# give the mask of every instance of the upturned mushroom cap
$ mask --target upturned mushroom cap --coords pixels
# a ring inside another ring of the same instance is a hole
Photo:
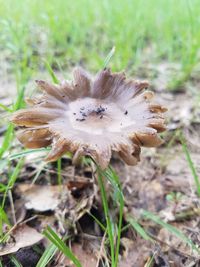
[[[11,119],[13,123],[24,128],[17,133],[18,140],[26,147],[31,148],[36,148],[45,147],[51,145],[52,149],[46,159],[48,161],[54,161],[67,152],[72,152],[74,163],[82,156],[90,156],[103,170],[107,167],[111,158],[113,150],[118,152],[119,156],[129,165],[135,165],[139,160],[141,146],[152,147],[160,145],[162,141],[157,133],[162,132],[166,129],[163,114],[167,109],[158,104],[152,103],[153,92],[145,90],[148,86],[147,82],[126,79],[125,73],[112,73],[108,68],[101,71],[93,78],[85,71],[80,68],[75,68],[73,74],[74,78],[72,82],[65,81],[58,85],[51,84],[41,80],[36,81],[38,87],[44,91],[43,95],[39,98],[31,99],[27,102],[33,106],[16,112]]]

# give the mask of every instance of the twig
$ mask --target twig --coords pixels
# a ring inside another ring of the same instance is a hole
[[[103,249],[106,236],[106,232],[105,232],[102,239],[99,254],[98,252],[98,257],[96,267],[98,267],[101,259],[101,255],[103,254]]]
[[[16,224],[17,223],[15,213],[15,211],[13,199],[11,190],[8,190],[8,195],[11,207],[11,210],[13,219],[13,223]]]

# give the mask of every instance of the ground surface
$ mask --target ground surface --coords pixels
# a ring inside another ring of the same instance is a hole
[[[200,69],[198,64],[199,56],[198,44],[200,39],[198,14],[199,8],[198,1],[181,1],[176,5],[171,1],[127,1],[104,1],[96,5],[93,1],[80,0],[68,5],[63,1],[42,2],[34,1],[21,1],[12,5],[12,1],[3,4],[0,9],[1,19],[1,28],[0,105],[0,157],[0,197],[1,201],[0,218],[1,242],[0,253],[2,266],[59,266],[73,266],[69,259],[58,250],[52,250],[50,254],[56,253],[50,263],[36,265],[49,244],[41,233],[49,224],[61,238],[68,238],[68,245],[84,267],[109,266],[109,247],[106,235],[94,217],[105,225],[105,216],[98,186],[89,167],[84,162],[75,168],[68,156],[63,157],[61,163],[61,172],[58,164],[44,164],[43,159],[47,152],[40,151],[24,154],[24,149],[17,141],[9,122],[9,117],[13,111],[24,106],[24,97],[37,93],[34,80],[40,78],[50,80],[49,65],[53,70],[58,78],[69,78],[72,67],[76,64],[81,65],[95,72],[104,66],[104,61],[112,46],[116,45],[116,52],[109,64],[114,70],[127,69],[127,75],[149,80],[151,89],[156,93],[157,100],[168,107],[167,118],[168,131],[163,134],[164,144],[156,149],[142,149],[140,164],[134,167],[126,166],[114,156],[111,163],[120,179],[125,199],[120,250],[119,267],[185,267],[200,266],[200,254],[195,248],[200,245],[200,198],[198,180],[200,176],[200,90],[199,86]],[[108,183],[106,187],[109,201],[109,211],[114,221],[118,221],[118,208],[112,198],[112,186]],[[130,215],[145,231],[149,238],[141,237],[141,232],[128,224]]]

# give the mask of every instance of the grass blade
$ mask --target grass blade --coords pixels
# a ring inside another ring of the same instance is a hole
[[[15,266],[16,267],[23,267],[21,263],[13,256],[10,256],[10,258],[12,262]]]
[[[42,162],[41,165],[38,166],[38,169],[31,183],[31,185],[35,184],[35,183],[43,170],[44,170],[44,168],[47,163],[48,162]]]
[[[104,63],[103,68],[106,68],[109,63],[115,52],[115,46],[113,46],[113,47],[105,59]]]
[[[8,113],[12,112],[12,109],[11,109],[4,105],[0,103],[0,109],[3,109],[5,111],[10,112]]]
[[[51,260],[58,250],[57,246],[56,246],[53,244],[52,244],[48,246],[42,255],[36,266],[37,267],[43,267],[47,266],[47,265]]]
[[[153,267],[153,265],[155,254],[153,254],[148,260],[144,267]]]
[[[101,229],[105,232],[107,231],[106,227],[94,216],[91,212],[87,211],[88,215],[92,217],[97,224],[99,225]]]
[[[1,207],[3,210],[5,203],[6,197],[9,189],[10,190],[11,190],[15,183],[17,178],[18,178],[18,176],[23,165],[23,159],[20,159],[15,168],[12,174],[11,175],[7,185],[6,189],[4,193],[2,202]]]
[[[180,231],[175,227],[163,221],[157,216],[150,212],[145,210],[143,210],[142,215],[143,216],[146,218],[151,220],[165,228],[170,232],[187,244],[192,247],[192,249],[200,253],[200,251],[197,247],[192,241],[191,239],[190,239],[186,236]]]
[[[11,226],[11,225],[8,218],[6,213],[2,207],[0,207],[0,236],[2,239],[3,235],[3,225],[4,223],[8,225],[6,226]]]
[[[195,167],[191,157],[190,154],[190,153],[187,146],[185,141],[182,135],[183,134],[180,134],[180,138],[183,150],[185,154],[186,158],[187,161],[192,173],[196,187],[198,196],[200,197],[200,181]]]
[[[50,148],[40,148],[38,149],[31,149],[25,150],[21,152],[14,154],[9,157],[9,160],[14,160],[19,158],[24,157],[29,154],[35,153],[42,152],[50,151]]]
[[[13,106],[13,111],[15,111],[19,109],[23,106],[24,102],[25,86],[24,84],[22,87],[20,86],[17,97],[17,99],[14,105]]]
[[[6,133],[4,137],[3,143],[1,148],[0,149],[0,159],[2,158],[4,154],[10,147],[11,146],[14,134],[13,135],[14,125],[10,123],[9,124]],[[23,100],[25,89],[24,85],[20,91],[19,91],[16,102],[13,105],[13,111],[15,111],[19,109],[22,106]]]
[[[98,181],[100,189],[102,201],[103,203],[104,213],[105,215],[108,232],[108,235],[110,246],[111,262],[113,267],[115,267],[115,251],[113,231],[112,222],[109,212],[107,197],[105,188],[103,178],[104,180],[104,176],[101,174],[103,174],[99,168],[98,169]]]
[[[9,148],[12,142],[13,136],[13,132],[14,126],[11,124],[10,123],[5,134],[2,146],[0,149],[0,159],[2,158],[4,154]]]
[[[106,177],[106,178],[111,184],[114,190],[114,197],[113,197],[115,201],[119,206],[119,218],[118,222],[117,231],[116,236],[117,234],[117,238],[116,247],[114,243],[111,248],[112,250],[114,246],[115,248],[115,254],[113,259],[111,253],[112,263],[113,265],[113,261],[114,259],[114,264],[114,266],[117,266],[118,264],[118,259],[120,246],[120,242],[122,229],[123,213],[124,203],[124,198],[120,183],[119,177],[111,167],[105,171],[103,171],[98,168],[98,171],[102,177]],[[111,240],[111,235],[109,239],[111,244],[111,242],[114,242],[114,238],[113,236]],[[105,216],[107,211],[104,208]],[[109,231],[109,225],[107,225],[108,229],[108,233]]]
[[[46,229],[46,230],[43,231],[43,233],[58,249],[63,252],[65,256],[66,256],[74,263],[76,267],[82,267],[81,263],[80,262],[72,252],[60,238],[48,225]]]
[[[109,169],[110,175],[109,177],[108,175],[108,179],[111,183],[115,191],[114,191],[117,198],[117,199],[119,206],[119,217],[117,235],[117,241],[115,253],[115,266],[119,265],[118,264],[118,261],[120,246],[121,235],[122,229],[123,216],[124,202],[124,198],[123,193],[121,187],[119,178],[115,171],[110,167]]]
[[[135,219],[130,216],[127,216],[126,220],[127,218],[127,220],[130,224],[135,230],[143,239],[153,241],[151,237],[147,234],[143,228]]]
[[[45,66],[51,77],[53,82],[56,84],[59,84],[60,83],[55,74],[49,63],[46,61],[45,62]]]

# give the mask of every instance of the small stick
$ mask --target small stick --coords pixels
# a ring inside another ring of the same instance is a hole
[[[15,211],[13,199],[11,190],[8,190],[8,195],[11,207],[11,209],[13,220],[13,224],[15,225],[17,223],[15,213]]]
[[[106,232],[105,232],[102,239],[99,254],[98,252],[98,257],[96,265],[96,267],[98,267],[101,259],[101,255],[103,254],[103,249],[106,236]]]

